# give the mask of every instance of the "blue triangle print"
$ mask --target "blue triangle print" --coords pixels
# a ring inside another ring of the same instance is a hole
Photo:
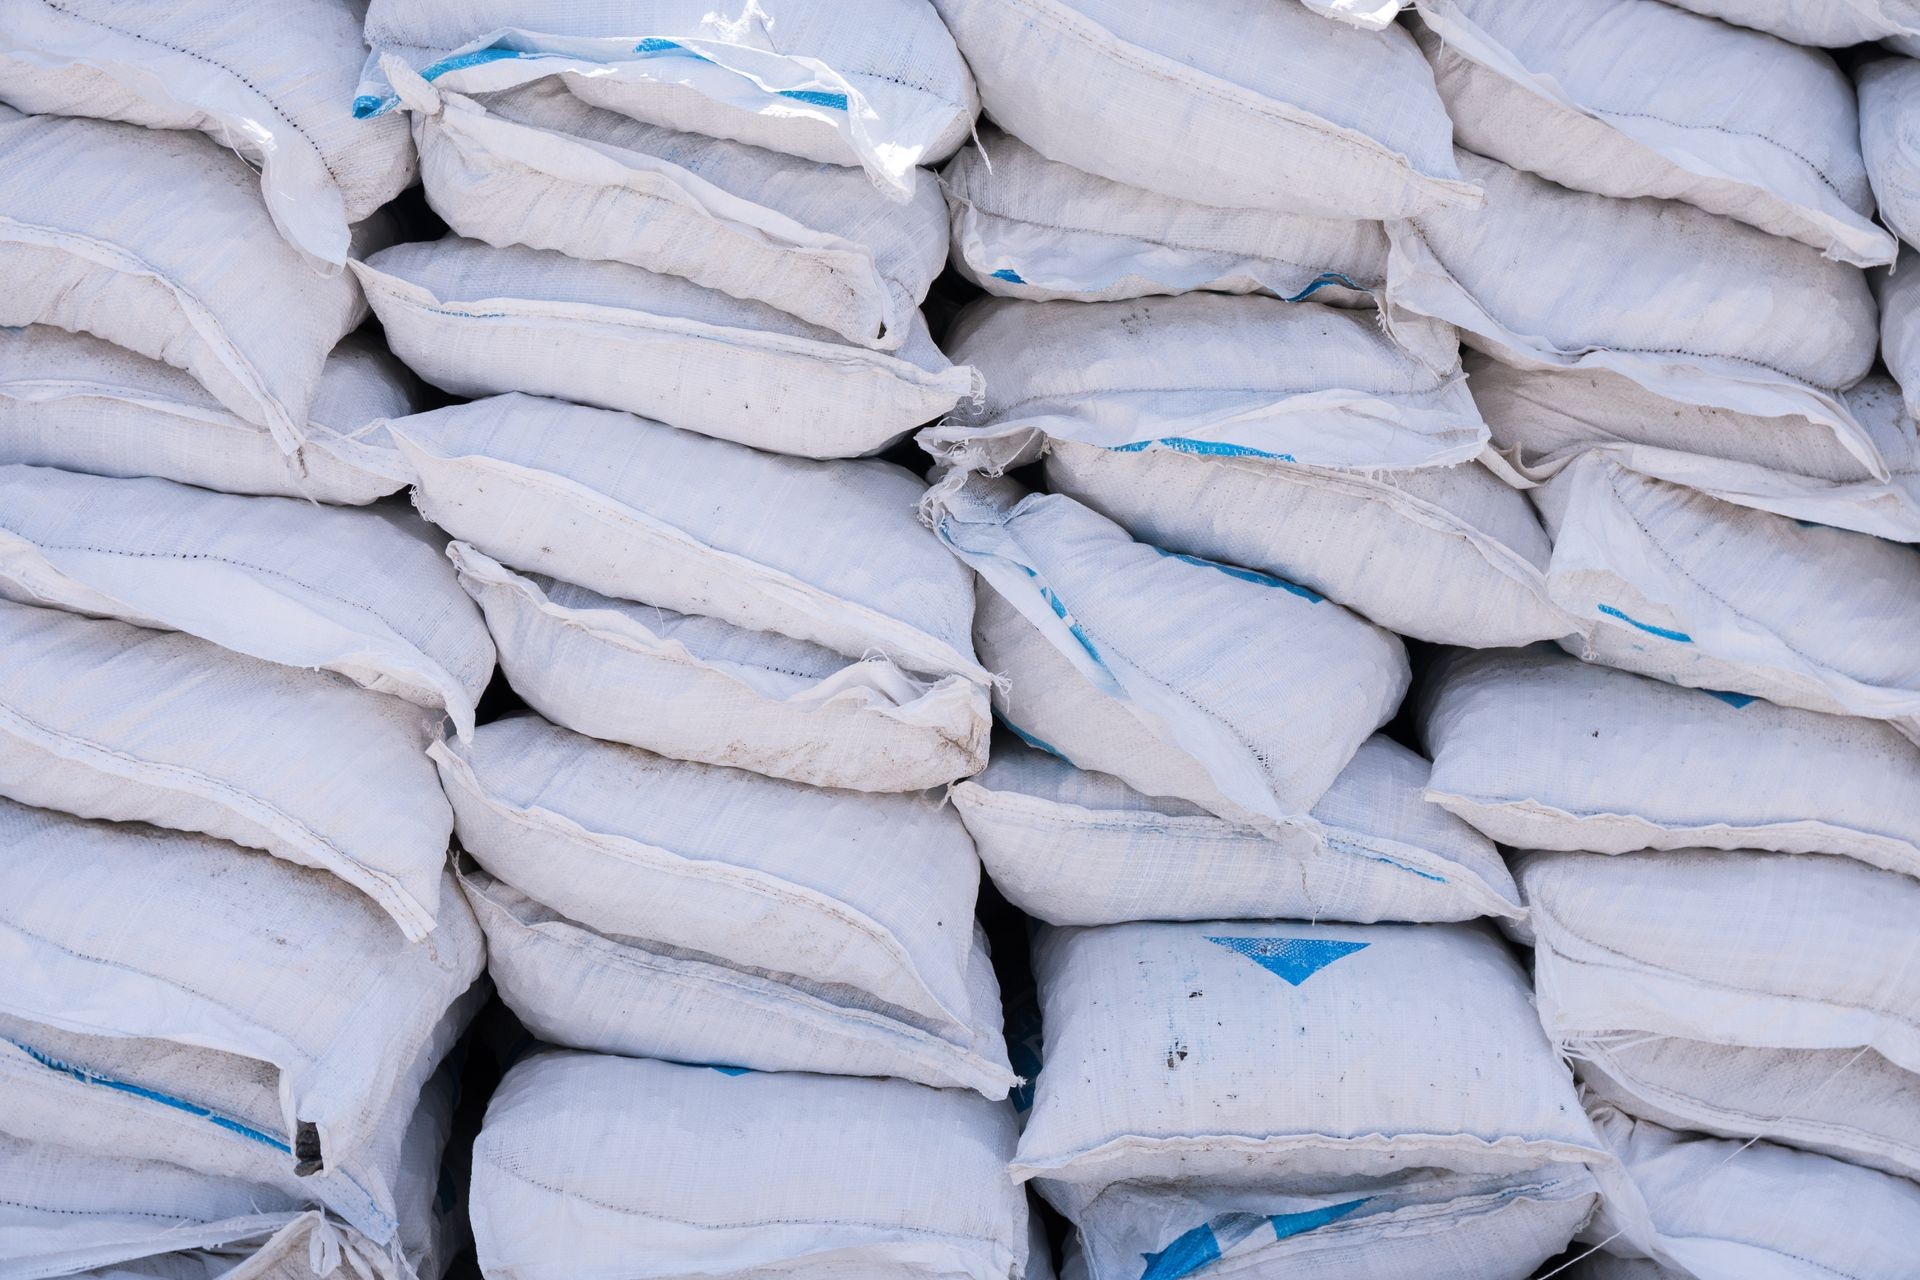
[[[1367,947],[1369,943],[1321,939],[1274,937],[1209,937],[1209,941],[1242,955],[1296,987],[1321,970],[1344,957]]]

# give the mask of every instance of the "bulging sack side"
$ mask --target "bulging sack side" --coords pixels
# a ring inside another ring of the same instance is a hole
[[[1920,241],[1920,137],[1911,124],[1920,108],[1920,63],[1910,57],[1891,57],[1871,61],[1857,70],[1861,149],[1880,217],[1909,245]]]

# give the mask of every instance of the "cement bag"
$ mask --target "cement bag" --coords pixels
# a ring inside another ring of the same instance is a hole
[[[1291,302],[1308,298],[1337,305],[1367,305],[1385,279],[1387,243],[1380,224],[1256,209],[1226,209],[1132,187],[1048,159],[1011,134],[984,126],[976,143],[963,147],[942,173],[951,218],[954,266],[961,274],[997,296],[1031,300],[1108,301],[1201,290],[1229,293],[1269,293]]]
[[[961,1091],[930,1089],[903,1081],[757,1072],[549,1051],[519,1062],[494,1094],[475,1150],[472,1214],[481,1269],[500,1280],[649,1280],[696,1275],[777,1274],[797,1280],[882,1276],[911,1280],[1021,1280],[1028,1239],[1025,1196],[1005,1175],[1016,1137],[1012,1109]]]
[[[1168,552],[1132,540],[1116,525],[1066,497],[1023,493],[1010,482],[976,478],[936,486],[927,509],[936,534],[984,580],[974,634],[982,663],[1006,679],[993,690],[996,709],[1034,745],[1048,744],[1079,767],[1110,774],[1147,795],[1178,797],[1236,822],[1271,830],[1300,818],[1323,796],[1366,738],[1393,715],[1409,681],[1402,641],[1310,591],[1271,576]]]
[[[987,1010],[970,975],[979,865],[964,826],[937,793],[878,795],[821,789],[736,770],[670,759],[575,734],[528,715],[484,725],[470,747],[437,743],[431,750],[455,809],[460,845],[489,873],[565,919],[549,930],[529,911],[516,931],[568,937],[582,950],[593,934],[606,935],[595,984],[649,982],[654,989],[734,986],[731,998],[762,1022],[785,1016],[824,1039],[856,1040],[864,1023],[885,1049],[911,1037],[882,1025],[890,1019],[926,1032],[913,1047],[953,1059],[998,1027],[998,995],[989,984]],[[688,1007],[688,1036],[715,1034],[712,1018]],[[673,1027],[615,1027],[599,1034],[671,1036]],[[602,1007],[597,1022],[631,1007],[623,1001]],[[1001,1058],[998,1088],[1003,1097],[1012,1077]],[[691,1057],[665,1044],[647,1051]],[[527,955],[521,972],[532,973],[540,958]],[[537,995],[537,974],[520,987]],[[521,905],[502,897],[496,911]]]
[[[936,676],[955,672],[986,684],[967,637],[972,602],[970,577],[915,520],[914,506],[925,490],[919,478],[893,464],[874,461],[828,464],[761,452],[620,414],[515,394],[438,410],[388,425],[414,476],[416,505],[430,522],[518,571],[549,575],[615,597],[804,640],[857,660],[875,652],[909,671]]]
[[[1844,393],[1848,423],[1822,423],[1801,416],[1765,417],[1666,400],[1627,378],[1596,370],[1519,370],[1475,353],[1465,361],[1473,394],[1491,430],[1493,444],[1510,469],[1531,482],[1545,482],[1589,452],[1597,452],[1631,471],[1691,488],[1730,503],[1904,542],[1920,542],[1920,436],[1893,380],[1875,372]]]
[[[1920,5],[1913,0],[1678,0],[1680,7],[1742,26],[1766,31],[1797,44],[1837,48],[1890,37],[1912,37],[1920,34]]]
[[[1694,687],[1746,693],[1790,706],[1920,726],[1920,655],[1910,643],[1920,626],[1920,549],[1720,502],[1687,488],[1639,475],[1597,454],[1574,462],[1533,494],[1554,542],[1549,588],[1562,607],[1592,626],[1583,640],[1562,643],[1587,659]]]
[[[953,358],[977,368],[987,384],[983,401],[919,437],[925,446],[968,468],[998,470],[1033,458],[1046,437],[1134,452],[1159,447],[1212,456],[1259,457],[1313,466],[1378,471],[1452,463],[1476,457],[1488,436],[1459,370],[1457,348],[1430,366],[1387,339],[1372,314],[1267,298],[1193,294],[1125,302],[1082,304],[981,300],[961,314],[946,337]]]
[[[1844,859],[1816,855],[1686,850],[1605,858],[1577,852],[1528,854],[1517,864],[1534,934],[1536,1002],[1543,1025],[1562,1052],[1579,1061],[1590,1088],[1628,1113],[1674,1127],[1740,1138],[1761,1137],[1914,1178],[1920,1173],[1920,946],[1911,924],[1920,908],[1920,882]]]
[[[521,390],[652,417],[711,436],[805,457],[845,457],[875,453],[975,393],[978,374],[950,363],[934,344],[917,312],[908,318],[913,330],[896,355],[855,346],[762,302],[744,301],[682,279],[617,262],[592,262],[522,246],[500,248],[453,236],[435,242],[398,245],[354,265],[396,354],[426,380],[465,397]]]
[[[1515,646],[1567,635],[1582,627],[1549,598],[1546,573],[1551,546],[1524,494],[1475,461],[1382,472],[1302,466],[1274,459],[1196,454],[1175,447],[1129,452],[1062,440],[1053,443],[1044,471],[1049,489],[1081,501],[1154,546],[1272,573],[1313,589],[1400,635],[1476,648]]]
[[[483,619],[439,552],[437,534],[400,507],[365,513],[325,507],[295,499],[233,496],[156,479],[114,479],[28,466],[0,465],[0,594],[11,600],[192,634],[238,653],[299,669],[332,671],[366,688],[447,714],[463,736],[473,733],[474,708],[493,671],[494,650]]]
[[[373,898],[412,940],[434,928],[452,816],[424,750],[438,735],[439,715],[325,674],[296,671],[227,650],[193,636],[0,601],[0,796],[85,817],[199,831],[333,874]]]
[[[245,161],[207,137],[86,119],[24,116],[0,106],[0,273],[10,284],[0,299],[0,326],[43,324],[90,334],[186,371],[233,415],[270,431],[285,453],[299,446],[328,354],[366,316],[366,303],[356,282],[344,273],[326,278],[277,234],[256,190],[258,176]]]
[[[1900,386],[1908,415],[1920,418],[1920,255],[1910,251],[1903,254],[1900,262],[1889,273],[1873,273],[1873,286],[1878,299],[1880,318],[1880,353],[1888,371]]]
[[[1715,1280],[1812,1280],[1842,1275],[1860,1280],[1904,1280],[1912,1274],[1912,1243],[1920,1226],[1920,1187],[1906,1179],[1764,1142],[1744,1144],[1731,1140],[1685,1134],[1626,1117],[1605,1104],[1594,1105],[1594,1124],[1624,1169],[1608,1179],[1603,1210],[1586,1234],[1596,1239],[1616,1237],[1608,1248],[1653,1256],[1680,1277]]]
[[[931,175],[910,174],[911,198],[899,204],[855,169],[820,164],[733,142],[675,131],[589,106],[556,81],[543,81],[481,101],[439,91],[391,59],[389,68],[412,113],[428,201],[457,233],[498,246],[522,244],[585,259],[618,261],[680,277],[736,297],[764,302],[855,344],[897,349],[913,331],[916,309],[946,261],[945,204]]]
[[[1543,6],[1520,0],[1419,0],[1419,43],[1430,59],[1460,147],[1575,189],[1620,198],[1649,197],[1678,200],[1814,247],[1833,258],[1863,266],[1888,264],[1898,246],[1875,221],[1852,82],[1827,54],[1682,11],[1655,0],[1565,0]],[[1747,91],[1756,83],[1770,86],[1766,95]]]
[[[1410,315],[1457,325],[1463,342],[1520,368],[1600,370],[1625,376],[1667,400],[1715,406],[1764,417],[1794,416],[1843,424],[1847,408],[1838,393],[1868,373],[1874,349],[1873,303],[1862,272],[1808,247],[1678,202],[1616,199],[1570,189],[1462,151],[1461,168],[1487,189],[1486,208],[1473,213],[1436,212],[1389,224],[1388,324],[1397,329]],[[1402,341],[1419,346],[1418,336],[1401,332]]]
[[[649,123],[736,141],[821,162],[864,168],[873,183],[903,202],[912,190],[914,165],[938,163],[963,142],[980,108],[973,81],[955,43],[926,0],[865,0],[824,6],[801,0],[664,0],[638,14],[623,0],[588,0],[559,7],[530,0],[376,0],[368,8],[366,36],[374,50],[362,79],[356,114],[378,114],[397,105],[382,68],[385,54],[395,54],[440,88],[474,97],[554,76],[585,101]]]
[[[200,130],[256,167],[266,206],[282,237],[318,262],[337,269],[347,260],[351,223],[360,222],[401,192],[412,180],[415,162],[405,126],[400,120],[357,121],[352,110],[354,87],[365,56],[359,7],[344,0],[309,0],[276,6],[270,23],[253,10],[205,0],[130,9],[114,0],[23,0],[0,15],[0,99],[29,114],[76,115],[121,120],[159,130]]]
[[[1910,124],[1920,113],[1920,63],[1909,57],[1879,59],[1860,67],[1856,73],[1859,97],[1860,144],[1881,218],[1907,243],[1920,242],[1920,136]]]
[[[931,1086],[974,1089],[990,1098],[1004,1099],[1017,1080],[1006,1059],[997,982],[981,935],[969,960],[970,1027],[935,1026],[844,991],[717,963],[679,949],[594,931],[481,871],[463,872],[461,885],[486,931],[489,968],[506,1006],[544,1043],[605,1053],[691,1062],[726,1061],[749,1069],[900,1078]]]
[[[1450,123],[1412,38],[1397,27],[1372,32],[1332,23],[1294,3],[1248,5],[1234,0],[1191,0],[1174,12],[1117,0],[933,0],[973,67],[987,115],[1047,157],[1126,185],[1219,207],[1272,209],[1350,219],[1402,217],[1444,205],[1471,207],[1478,198],[1449,155]]]
[[[1415,716],[1434,769],[1425,795],[1506,846],[1616,854],[1638,850],[1698,847],[1841,854],[1884,869],[1920,876],[1920,750],[1887,724],[1780,706],[1742,695],[1693,690],[1586,663],[1542,646],[1523,652],[1450,653],[1428,672]]]
[[[985,686],[964,675],[914,676],[877,652],[856,661],[810,642],[604,595],[545,575],[520,575],[463,542],[448,548],[462,584],[484,610],[510,684],[542,717],[580,733],[637,746],[675,758],[731,766],[814,785],[866,791],[912,791],[937,786],[979,771],[986,763],[991,710]]]
[[[283,453],[269,432],[223,409],[189,374],[89,335],[37,324],[0,330],[0,463],[22,463],[115,477],[155,476],[222,492],[301,497],[329,504],[363,505],[402,487],[406,479],[382,429],[369,427],[378,419],[402,416],[417,409],[414,379],[375,342],[352,334],[335,347],[324,366],[304,430],[305,442],[293,456]]]
[[[1597,1189],[1585,1165],[1606,1159],[1577,1102],[1571,1078],[1538,1029],[1525,976],[1492,932],[1469,926],[1332,925],[1242,921],[1041,930],[1034,955],[1045,1029],[1045,1066],[1011,1169],[1080,1226],[1093,1280],[1140,1276],[1177,1277],[1202,1260],[1234,1258],[1243,1269],[1338,1278],[1391,1275],[1523,1278],[1587,1220]],[[1472,1250],[1452,1250],[1453,1232],[1472,1234]]]
[[[330,877],[200,836],[137,825],[96,823],[0,800],[4,915],[0,935],[8,973],[32,976],[0,991],[0,1126],[17,1137],[121,1156],[164,1160],[206,1173],[264,1183],[304,1201],[320,1202],[383,1245],[396,1236],[404,1138],[428,1080],[484,997],[482,935],[450,881],[440,926],[428,943],[409,943],[373,905]]]
[[[1146,796],[1107,774],[1082,772],[1065,760],[1006,738],[997,740],[986,772],[956,784],[950,794],[994,883],[1021,911],[1053,925],[1094,925],[1146,919],[1272,918],[1439,921],[1521,916],[1517,889],[1491,841],[1422,798],[1428,763],[1381,734],[1368,739],[1307,818],[1269,834],[1233,824],[1184,801]]]

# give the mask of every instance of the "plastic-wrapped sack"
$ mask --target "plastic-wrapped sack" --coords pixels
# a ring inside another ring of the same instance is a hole
[[[618,261],[673,275],[742,299],[759,300],[857,344],[889,350],[901,346],[915,330],[915,311],[946,262],[946,208],[932,175],[910,174],[911,198],[898,204],[857,171],[649,124],[589,106],[556,81],[543,81],[480,101],[436,90],[410,71],[393,66],[393,78],[413,116],[428,201],[457,233],[498,246],[522,244],[585,259]]]
[[[1584,1236],[1609,1241],[1608,1250],[1654,1257],[1672,1271],[1627,1271],[1634,1280],[1722,1280],[1809,1280],[1813,1277],[1845,1276],[1860,1280],[1907,1280],[1913,1270],[1912,1242],[1920,1231],[1920,1187],[1911,1181],[1823,1156],[1762,1142],[1748,1143],[1676,1132],[1647,1121],[1634,1121],[1601,1102],[1593,1106],[1594,1126],[1624,1168],[1606,1179],[1604,1205]],[[1621,1271],[1600,1274],[1618,1280]]]
[[[403,121],[355,119],[351,100],[366,51],[361,34],[361,7],[350,0],[304,0],[277,6],[269,23],[251,8],[204,0],[130,7],[112,0],[19,0],[0,13],[0,99],[26,113],[99,117],[164,130],[201,130],[257,167],[267,209],[283,237],[313,259],[337,269],[347,260],[351,224],[359,222],[400,193],[414,178],[414,156]]]
[[[918,311],[907,317],[911,331],[896,354],[858,346],[763,302],[742,300],[684,279],[620,262],[591,261],[518,245],[501,248],[451,235],[439,241],[397,245],[353,265],[397,355],[426,380],[463,396],[525,391],[653,417],[702,434],[802,457],[833,458],[872,454],[977,393],[978,374],[952,364],[934,344]]]
[[[1486,207],[1471,213],[1441,211],[1389,224],[1388,323],[1417,351],[1424,341],[1403,327],[1409,316],[1455,324],[1461,341],[1522,369],[1571,368],[1619,373],[1667,400],[1720,407],[1765,417],[1802,416],[1857,437],[1839,392],[1861,380],[1872,364],[1876,328],[1871,295],[1862,272],[1812,248],[1676,201],[1622,200],[1571,189],[1462,151],[1461,167],[1487,190]]]
[[[324,276],[278,235],[257,191],[258,176],[244,160],[206,136],[79,118],[26,116],[0,106],[0,273],[9,283],[0,296],[0,326],[43,324],[96,336],[188,372],[226,409],[250,424],[267,428],[285,453],[299,447],[330,351],[367,315],[366,301],[351,275]],[[356,252],[377,244],[378,218],[358,229]]]
[[[766,453],[625,415],[521,395],[509,395],[426,413],[387,425],[415,477],[414,501],[427,520],[517,571],[550,575],[606,595],[804,640],[857,660],[876,653],[904,669],[930,676],[959,674],[985,685],[968,636],[972,599],[970,577],[915,520],[914,505],[926,490],[919,478],[893,464],[876,461],[823,463]]]
[[[984,108],[996,123],[1052,159],[1127,185],[1213,206],[1272,209],[1345,218],[1399,218],[1442,206],[1473,207],[1478,197],[1450,155],[1451,125],[1424,60],[1405,29],[1363,30],[1328,21],[1294,2],[1249,5],[1236,0],[1192,0],[1174,11],[1117,0],[934,0],[975,72]]]
[[[0,796],[87,817],[199,831],[334,875],[373,898],[411,939],[435,928],[453,816],[424,751],[439,735],[439,715],[396,698],[359,688],[331,674],[300,671],[233,652],[190,635],[0,601]]]
[[[406,477],[376,421],[415,412],[417,382],[377,342],[352,334],[335,347],[325,363],[303,430],[304,444],[292,455],[284,454],[270,433],[225,409],[189,374],[93,336],[37,324],[0,331],[0,463],[22,463],[121,478],[151,476],[229,493],[299,497],[330,504],[365,505],[404,486]]]
[[[474,97],[554,76],[586,102],[644,121],[866,171],[873,182],[903,201],[910,196],[914,167],[943,161],[964,141],[980,108],[972,78],[952,38],[927,0],[870,0],[824,5],[802,0],[654,0],[638,15],[627,0],[579,0],[560,7],[533,0],[372,0],[365,31],[372,48],[355,105],[356,115],[378,115],[398,104],[380,66],[394,54],[439,88]]]
[[[775,1274],[799,1280],[878,1276],[907,1280],[1022,1280],[1029,1239],[1025,1196],[1005,1175],[1017,1132],[1012,1109],[957,1090],[936,1090],[898,1080],[773,1073],[548,1051],[516,1064],[493,1096],[475,1150],[471,1213],[481,1269],[496,1280],[651,1280],[699,1274]]]
[[[1892,262],[1897,242],[1875,222],[1853,85],[1831,56],[1680,10],[1658,0],[1419,0],[1421,45],[1430,59],[1460,147],[1575,189],[1619,198],[1652,197],[1679,200],[1815,247],[1834,258],[1866,267]]]
[[[811,642],[609,596],[544,575],[520,575],[464,542],[449,547],[462,584],[483,607],[511,687],[547,720],[594,737],[641,747],[678,759],[730,766],[819,786],[881,792],[922,790],[978,772],[987,762],[989,711],[987,687],[962,674],[917,677],[876,653],[855,661]]]
[[[1409,683],[1409,665],[1402,641],[1306,589],[1268,575],[1165,551],[1132,540],[1122,528],[1066,497],[1024,493],[1009,481],[954,477],[929,492],[927,513],[939,538],[982,577],[974,639],[982,663],[1007,679],[993,693],[996,707],[1026,739],[1151,795],[1179,797],[1224,817],[1269,831],[1297,820],[1319,801],[1365,740],[1393,715]]]
[[[998,990],[973,930],[980,867],[964,826],[937,793],[873,795],[811,787],[732,769],[674,760],[571,733],[530,715],[484,725],[470,748],[440,743],[431,749],[455,808],[460,844],[488,873],[467,876],[468,890],[486,928],[503,996],[537,1035],[579,1047],[682,1060],[724,1060],[764,1069],[895,1075],[1004,1096],[1014,1081],[1001,1038]]]
[[[1535,944],[1536,1003],[1544,1026],[1561,1051],[1578,1060],[1588,1089],[1631,1114],[1672,1127],[1740,1138],[1760,1137],[1920,1179],[1920,939],[1911,925],[1920,909],[1920,882],[1844,859],[1816,855],[1684,850],[1601,857],[1579,852],[1527,854],[1517,864]]]
[[[299,1201],[323,1204],[381,1245],[400,1233],[408,1132],[429,1079],[485,996],[483,936],[449,877],[441,923],[427,942],[409,943],[374,906],[330,877],[213,840],[137,824],[92,822],[0,801],[0,951],[12,980],[0,994],[0,1131],[119,1158],[160,1159],[205,1173],[260,1183]]]
[[[1554,541],[1548,586],[1556,601],[1590,628],[1582,638],[1561,644],[1593,661],[1694,687],[1758,696],[1788,706],[1901,723],[1910,736],[1920,730],[1920,654],[1910,642],[1920,630],[1920,549],[1718,501],[1680,485],[1640,475],[1599,454],[1576,460],[1532,494]]]
[[[1873,274],[1873,286],[1878,299],[1880,322],[1880,353],[1888,371],[1900,386],[1907,414],[1920,419],[1920,253],[1909,250],[1890,272]]]
[[[1747,696],[1690,689],[1588,663],[1539,645],[1525,651],[1450,652],[1427,672],[1416,715],[1433,768],[1426,795],[1501,843],[1513,847],[1615,854],[1638,850],[1698,847],[1841,854],[1887,870],[1920,876],[1920,749],[1887,724],[1784,707]]]
[[[1920,241],[1920,138],[1911,125],[1920,112],[1920,63],[1911,58],[1884,58],[1866,64],[1857,70],[1861,148],[1881,217],[1909,245]]]
[[[1045,1031],[1045,1068],[1011,1168],[1080,1227],[1090,1280],[1170,1280],[1209,1260],[1265,1274],[1295,1273],[1345,1280],[1386,1275],[1521,1280],[1587,1221],[1598,1189],[1587,1166],[1607,1159],[1578,1103],[1571,1078],[1539,1029],[1525,975],[1490,930],[1463,925],[1348,925],[1233,921],[1041,930],[1034,953]]]
[[[1680,7],[1737,25],[1765,31],[1797,44],[1837,48],[1893,37],[1920,37],[1920,4],[1913,0],[1674,0]]]
[[[955,785],[951,798],[973,837],[985,868],[1003,894],[1024,912],[1053,925],[1095,925],[1147,919],[1280,918],[1356,921],[1454,921],[1486,916],[1517,918],[1522,914],[1513,880],[1490,840],[1421,797],[1430,767],[1419,756],[1379,734],[1367,740],[1306,819],[1271,834],[1240,827],[1183,801],[1146,796],[1107,774],[1082,772],[1060,757],[1022,745],[1010,736],[996,740],[986,772]]]
[[[1492,433],[1493,444],[1511,470],[1530,482],[1546,482],[1587,453],[1600,453],[1629,470],[1693,489],[1729,503],[1903,542],[1920,542],[1920,434],[1893,380],[1876,372],[1845,392],[1849,424],[1820,423],[1801,417],[1765,417],[1667,400],[1625,377],[1597,370],[1520,370],[1475,353],[1466,358],[1470,387]],[[1858,434],[1842,435],[1835,425],[1858,426]]]
[[[326,507],[295,499],[227,495],[159,479],[115,479],[28,466],[0,465],[0,597],[194,635],[238,653],[298,669],[333,671],[368,689],[447,714],[461,735],[472,735],[475,707],[494,669],[494,648],[480,612],[461,589],[433,532],[400,506],[365,512]]]
[[[1371,294],[1385,282],[1387,248],[1384,230],[1375,222],[1203,205],[1187,198],[1127,186],[1048,159],[1013,135],[984,126],[976,143],[963,148],[941,175],[952,219],[953,266],[965,277],[997,296],[1031,300],[1106,301],[1201,290],[1229,293],[1269,293],[1291,302],[1308,298],[1336,305],[1371,305]]]

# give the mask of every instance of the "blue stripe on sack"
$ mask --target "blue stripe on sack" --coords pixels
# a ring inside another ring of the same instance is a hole
[[[1016,271],[1010,268],[1003,268],[990,273],[991,278],[1015,284],[1025,284],[1024,278]]]
[[[1368,855],[1375,861],[1415,875],[1423,879],[1442,884],[1449,883],[1445,877],[1425,872],[1396,860],[1379,855]]]
[[[353,100],[352,113],[355,119],[366,119],[379,114],[388,100],[376,95],[359,95]]]
[[[1178,437],[1168,437],[1107,447],[1109,451],[1119,453],[1139,453],[1156,446],[1197,456],[1238,457],[1252,457],[1292,463],[1298,461],[1292,454],[1273,453],[1235,444]]]
[[[1370,292],[1343,273],[1335,272],[1326,272],[1318,277],[1299,293],[1281,300],[1289,302],[1298,302],[1306,299],[1323,288],[1336,284],[1362,292]]]
[[[1051,744],[1026,731],[995,711],[995,716],[1002,725],[1028,746],[1072,763],[1065,754]]]
[[[250,1126],[217,1114],[206,1108],[179,1098],[98,1074],[58,1060],[28,1045],[9,1040],[12,1044],[41,1065],[83,1083],[106,1088],[158,1103],[207,1120],[220,1127],[288,1154],[292,1154],[292,1146]]]
[[[498,61],[538,55],[524,54],[520,51],[498,48],[483,48],[435,62],[419,72],[421,77],[430,82],[448,73]]]
[[[1278,1241],[1330,1224],[1349,1214],[1368,1202],[1372,1197],[1294,1214],[1273,1215],[1268,1218]]]
[[[1657,626],[1639,621],[1621,610],[1606,604],[1601,604],[1596,607],[1600,613],[1622,621],[1639,630],[1658,637],[1681,643],[1693,643],[1692,637],[1687,633]]]
[[[1159,555],[1198,566],[1211,568],[1234,578],[1258,585],[1279,588],[1315,604],[1324,603],[1325,597],[1307,588],[1274,576],[1189,555],[1170,551],[1159,547],[1152,547]]]
[[[1736,709],[1741,709],[1758,700],[1755,696],[1728,691],[1710,690],[1701,690],[1706,694],[1722,701]]]
[[[1139,1280],[1176,1280],[1220,1259],[1221,1251],[1211,1226],[1204,1223],[1182,1234],[1161,1251],[1142,1255],[1147,1264]]]
[[[837,92],[814,90],[779,90],[779,96],[840,111],[847,111],[849,104],[847,95]]]

